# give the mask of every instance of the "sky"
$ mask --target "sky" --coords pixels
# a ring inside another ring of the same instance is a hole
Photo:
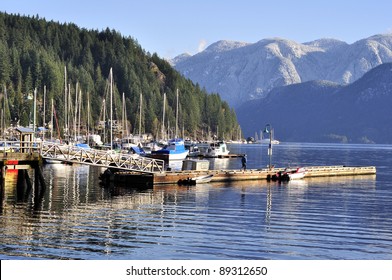
[[[62,23],[74,23],[82,28],[98,30],[109,28],[118,31],[124,36],[134,38],[147,52],[156,53],[161,57],[169,59],[183,53],[195,54],[203,50],[209,45],[220,40],[228,40],[254,43],[263,39],[277,37],[293,40],[299,43],[307,42],[322,38],[334,38],[350,43],[378,34],[392,33],[392,0],[248,0],[112,0],[108,1],[92,0],[0,0],[0,11],[8,13],[30,16],[36,16]]]

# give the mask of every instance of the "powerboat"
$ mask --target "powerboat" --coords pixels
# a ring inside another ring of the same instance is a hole
[[[179,180],[178,183],[180,185],[193,185],[205,183],[209,183],[212,180],[213,174],[209,174],[207,175],[203,175],[196,177]]]
[[[193,143],[185,142],[185,150],[186,148],[189,152],[188,156],[191,157],[198,157],[200,155],[200,151],[198,146],[196,145],[198,144]]]
[[[211,142],[204,155],[206,157],[219,157],[224,156],[229,154],[229,151],[225,142],[221,141]]]
[[[168,144],[163,147],[162,149],[155,151],[151,151],[151,153],[149,157],[161,159],[166,160],[184,160],[187,156],[189,152],[189,151],[185,149],[185,147],[183,139],[179,138],[175,138],[168,141]]]
[[[299,168],[286,168],[282,171],[280,171],[273,175],[271,179],[274,181],[288,181],[292,180],[301,179],[305,177],[306,173],[306,169],[302,167],[297,167]]]

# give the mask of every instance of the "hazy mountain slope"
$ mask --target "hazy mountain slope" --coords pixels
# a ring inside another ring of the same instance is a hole
[[[266,98],[247,102],[240,106],[236,111],[245,136],[252,136],[269,123],[274,127],[276,138],[283,141],[324,142],[381,143],[392,143],[392,113],[391,109],[392,99],[392,63],[386,63],[375,68],[352,84],[345,86],[323,81],[314,81],[277,88],[271,91]]]
[[[359,142],[392,143],[392,112],[391,108],[392,102],[392,63],[387,63],[379,66],[370,71],[354,83],[347,86],[339,92],[337,96],[332,97],[330,105],[334,112],[334,116],[326,119],[325,127],[335,127],[335,133],[341,135],[346,135],[350,141]]]

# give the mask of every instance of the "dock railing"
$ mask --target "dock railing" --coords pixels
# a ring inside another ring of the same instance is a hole
[[[85,164],[103,167],[119,169],[144,173],[157,173],[164,172],[165,168],[165,164],[163,160],[149,158],[133,154],[118,153],[112,150],[100,150],[89,148],[84,148],[76,146],[45,141],[0,141],[0,153],[38,153],[45,159],[56,160],[64,162]]]

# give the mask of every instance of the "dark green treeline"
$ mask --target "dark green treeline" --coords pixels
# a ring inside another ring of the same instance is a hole
[[[132,132],[139,131],[140,94],[143,98],[141,132],[149,132],[159,136],[162,124],[164,92],[167,97],[165,120],[165,127],[171,129],[175,127],[176,103],[176,91],[179,91],[179,109],[178,128],[187,136],[200,138],[208,132],[212,134],[218,133],[218,138],[235,139],[239,136],[239,127],[234,110],[216,94],[209,94],[173,69],[168,62],[153,54],[145,52],[136,40],[109,29],[102,31],[84,29],[72,24],[62,24],[37,17],[29,17],[0,13],[0,79],[3,117],[5,124],[9,125],[11,120],[25,126],[32,122],[32,94],[37,89],[38,118],[37,125],[43,124],[43,99],[44,87],[46,94],[45,120],[47,124],[51,117],[50,102],[53,98],[59,127],[56,131],[62,130],[64,126],[65,94],[65,67],[67,74],[67,89],[72,100],[77,98],[75,92],[81,92],[81,119],[86,123],[88,102],[90,108],[91,130],[102,116],[103,100],[107,96],[109,72],[113,68],[114,86],[114,118],[121,119],[123,110],[122,96],[125,96],[127,119]]]

